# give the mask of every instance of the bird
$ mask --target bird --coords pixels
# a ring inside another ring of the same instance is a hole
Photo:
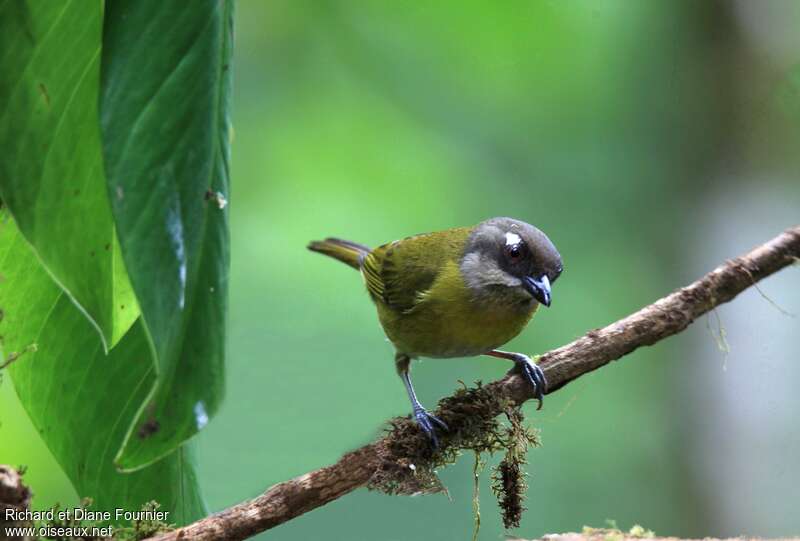
[[[358,243],[331,237],[308,243],[308,249],[334,258],[358,270],[376,307],[379,320],[386,335],[395,348],[395,367],[405,386],[415,420],[435,448],[438,444],[437,430],[449,431],[448,426],[440,419],[426,410],[417,398],[410,376],[411,359],[467,357],[486,355],[513,361],[532,388],[540,409],[547,384],[543,371],[528,355],[497,349],[522,332],[540,305],[551,306],[551,287],[563,271],[562,259],[556,247],[544,233],[528,223],[510,217],[495,217],[469,227],[461,227],[411,236],[372,248]]]

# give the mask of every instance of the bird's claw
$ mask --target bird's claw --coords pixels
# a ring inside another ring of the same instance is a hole
[[[414,416],[417,423],[430,440],[434,449],[438,448],[438,440],[435,429],[437,427],[447,432],[449,429],[446,423],[423,408],[414,408]]]
[[[538,365],[534,363],[530,357],[519,353],[516,358],[516,362],[523,375],[533,388],[534,393],[534,397],[538,402],[537,410],[542,408],[543,396],[547,389],[547,382],[543,370]]]

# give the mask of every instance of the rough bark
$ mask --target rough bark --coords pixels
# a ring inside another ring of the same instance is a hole
[[[691,284],[678,290],[630,315],[603,328],[590,331],[573,342],[543,354],[539,360],[549,383],[548,393],[554,392],[581,376],[632,352],[640,347],[650,345],[680,332],[700,316],[734,297],[760,280],[795,262],[800,261],[800,226],[795,226],[746,254],[728,261]],[[389,435],[345,455],[336,463],[273,486],[260,496],[158,537],[160,541],[183,539],[200,540],[224,539],[231,540],[245,539],[323,505],[369,483],[379,473],[384,476],[408,470],[412,458],[423,455],[424,438],[413,438],[409,430],[394,430]],[[504,401],[519,404],[531,398],[530,387],[516,374],[510,373],[503,378],[483,387],[499,398],[493,411],[481,413],[495,416],[502,413],[501,405]],[[470,395],[448,397],[449,407],[461,402],[464,410],[470,410]],[[442,441],[444,448],[449,444],[446,436]],[[451,425],[451,431],[457,431],[460,427]]]

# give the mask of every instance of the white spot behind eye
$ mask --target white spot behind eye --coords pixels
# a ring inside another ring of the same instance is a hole
[[[512,246],[520,243],[521,242],[521,238],[518,234],[510,232],[505,233],[506,241],[506,245],[508,246]]]

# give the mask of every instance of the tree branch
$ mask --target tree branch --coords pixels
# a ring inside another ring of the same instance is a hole
[[[770,241],[735,259],[728,261],[695,282],[604,328],[590,331],[573,342],[543,354],[539,360],[549,383],[548,393],[554,392],[579,377],[644,346],[648,346],[682,331],[698,317],[733,298],[757,282],[800,259],[800,225],[789,229]],[[386,436],[345,455],[336,463],[273,486],[257,498],[238,504],[186,526],[158,537],[159,541],[176,540],[244,539],[271,528],[323,505],[373,481],[376,476],[389,477],[414,475],[414,461],[425,455],[427,443],[410,421],[393,420],[395,429]],[[500,414],[508,404],[520,404],[532,397],[527,383],[513,372],[481,388],[498,399],[477,408],[474,395],[462,392],[447,398],[447,411],[438,411],[450,427],[449,433],[443,435],[441,453],[451,444],[468,421],[448,416],[448,411],[459,410],[493,418]]]

